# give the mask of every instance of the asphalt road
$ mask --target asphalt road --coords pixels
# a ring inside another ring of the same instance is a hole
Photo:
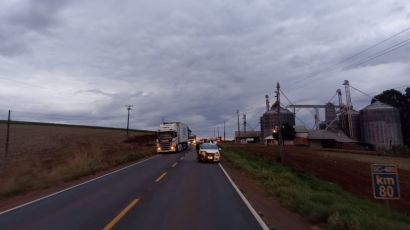
[[[183,153],[159,155],[116,172],[41,200],[7,212],[0,215],[0,229],[120,229],[245,229],[261,229],[260,225],[227,178],[218,164],[212,163],[197,163],[194,149]]]

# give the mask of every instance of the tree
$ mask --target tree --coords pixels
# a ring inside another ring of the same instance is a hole
[[[401,121],[402,131],[404,144],[408,146],[410,146],[410,89],[409,87],[404,91],[407,93],[403,94],[398,91],[393,89],[384,91],[384,92],[376,96],[372,99],[372,103],[376,101],[377,100],[395,107],[399,109]]]

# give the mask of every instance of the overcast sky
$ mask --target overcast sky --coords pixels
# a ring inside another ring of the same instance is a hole
[[[112,0],[31,0],[2,0],[0,4],[0,119],[5,119],[7,109],[13,109],[13,119],[124,127],[126,120],[126,104],[134,105],[131,117],[131,127],[156,130],[163,116],[166,121],[180,121],[188,123],[193,131],[200,136],[212,136],[214,127],[227,122],[227,136],[231,136],[236,124],[236,109],[247,113],[249,128],[259,129],[259,119],[265,108],[264,94],[269,94],[272,102],[276,83],[280,81],[283,91],[293,103],[327,103],[346,78],[354,86],[373,96],[386,89],[410,85],[410,44],[403,42],[410,38],[410,29],[379,45],[346,61],[343,60],[393,35],[410,27],[410,0],[334,0],[330,1],[308,0],[207,0],[203,1],[181,0],[122,1]],[[353,91],[352,95],[355,108],[360,109],[370,102],[370,98]],[[310,127],[313,122],[312,111],[302,110],[296,115]],[[383,55],[360,65],[365,60],[379,54]],[[399,47],[394,51],[383,54],[390,47]]]

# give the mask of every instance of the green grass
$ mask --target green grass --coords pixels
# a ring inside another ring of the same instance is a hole
[[[359,198],[343,190],[338,186],[332,183],[320,180],[312,176],[297,172],[287,167],[273,163],[259,157],[250,154],[242,150],[233,149],[228,146],[224,146],[222,153],[225,158],[236,167],[241,169],[252,175],[255,179],[263,185],[268,193],[277,198],[279,201],[292,210],[298,212],[314,223],[319,223],[328,229],[364,229],[379,230],[392,229],[399,230],[410,229],[410,218],[404,215],[394,211],[387,211],[384,206]]]

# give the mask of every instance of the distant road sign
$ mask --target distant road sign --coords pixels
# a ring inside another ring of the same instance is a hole
[[[375,199],[400,199],[400,193],[398,173],[397,166],[393,164],[372,164],[371,167],[372,176],[373,192]]]

